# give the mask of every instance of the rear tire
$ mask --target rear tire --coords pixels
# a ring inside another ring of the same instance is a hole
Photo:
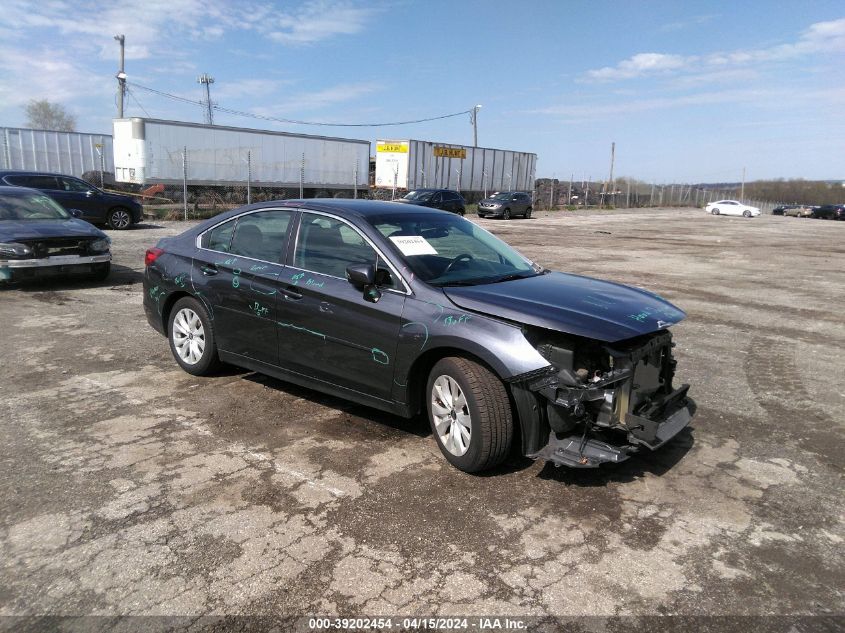
[[[720,212],[718,208],[715,208],[710,212],[714,215],[720,215]]]
[[[193,297],[184,297],[176,302],[171,311],[168,322],[168,338],[173,356],[182,369],[193,375],[201,376],[211,374],[220,364],[217,352],[213,325],[204,306]]]
[[[524,215],[525,219],[530,219],[532,215],[532,211],[533,211],[531,207],[530,207],[528,208],[527,208]]]
[[[123,230],[128,228],[132,223],[132,216],[129,210],[123,207],[117,207],[110,210],[107,217],[107,224],[111,229],[118,230]]]
[[[508,455],[513,437],[513,416],[508,395],[503,383],[489,370],[476,362],[460,357],[446,357],[437,362],[431,370],[426,387],[427,413],[435,440],[447,461],[460,470],[470,473],[479,472],[493,467],[502,462]]]

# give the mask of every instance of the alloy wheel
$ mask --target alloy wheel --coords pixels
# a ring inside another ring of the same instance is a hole
[[[431,410],[434,421],[434,425],[442,446],[453,455],[460,456],[465,454],[469,448],[471,437],[471,418],[466,397],[457,381],[447,375],[441,375],[433,383],[431,395]]]
[[[177,314],[173,321],[172,331],[171,335],[173,340],[174,347],[181,360],[187,364],[193,365],[201,361],[205,347],[205,332],[199,314],[188,308],[182,308]]]

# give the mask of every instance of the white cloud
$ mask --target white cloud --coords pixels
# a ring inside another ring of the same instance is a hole
[[[361,32],[373,13],[372,9],[352,6],[347,3],[324,0],[316,0],[305,4],[295,13],[271,16],[262,28],[272,40],[286,44],[308,44],[340,35],[349,35]]]
[[[845,51],[845,18],[831,21],[815,23],[803,32],[795,42],[757,50],[741,50],[718,52],[702,56],[687,56],[659,53],[639,53],[615,65],[587,71],[586,76],[589,80],[602,82],[678,73],[685,71],[693,71],[697,72],[784,61],[818,53],[835,53]]]
[[[349,102],[374,92],[381,88],[376,84],[341,84],[321,90],[293,95],[287,99],[276,102],[271,108],[254,108],[252,112],[267,116],[285,116],[285,114],[307,112],[337,104]]]

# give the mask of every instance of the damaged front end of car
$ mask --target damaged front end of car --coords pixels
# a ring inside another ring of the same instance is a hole
[[[694,404],[687,394],[690,385],[673,386],[676,363],[672,353],[672,335],[667,329],[612,343],[548,332],[535,332],[527,337],[550,365],[544,370],[516,378],[511,384],[516,399],[525,402],[527,396],[532,402],[531,409],[538,422],[537,428],[549,437],[536,437],[533,445],[542,447],[526,454],[533,459],[541,458],[560,466],[591,469],[607,462],[621,462],[642,448],[657,449],[678,434],[691,421]]]

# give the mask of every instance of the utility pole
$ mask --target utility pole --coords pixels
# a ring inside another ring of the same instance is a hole
[[[612,142],[611,159],[610,167],[609,184],[608,194],[613,196],[614,186],[614,173],[615,151],[615,142]],[[612,197],[615,203],[615,196]],[[606,200],[605,199],[605,204],[608,204]]]
[[[478,111],[483,105],[475,105],[470,112],[470,119],[472,126],[473,124],[474,147],[478,147],[477,138],[477,117]]]
[[[205,85],[206,93],[206,105],[207,109],[206,114],[206,123],[213,126],[213,111],[212,102],[210,96],[210,85],[214,83],[214,78],[205,73],[197,78],[197,83]]]
[[[555,178],[555,174],[553,174],[553,177],[551,181],[550,191],[549,206],[549,210],[552,210],[554,205],[553,204],[554,196]]]
[[[122,35],[115,35],[114,39],[119,42],[120,48],[120,66],[116,77],[118,81],[118,118],[124,118],[124,97],[126,90],[126,76],[124,64],[125,60],[125,36],[121,34]]]
[[[744,189],[746,173],[746,169],[747,168],[743,167],[742,174],[742,179],[741,190],[740,201],[744,201]]]
[[[571,176],[569,182],[568,194],[567,201],[567,205],[571,207],[572,193],[572,189],[574,174],[571,174]]]

